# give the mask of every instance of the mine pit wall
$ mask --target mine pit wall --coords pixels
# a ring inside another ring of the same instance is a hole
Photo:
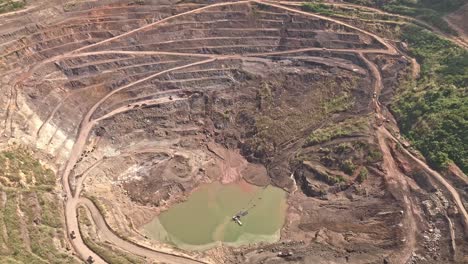
[[[68,132],[60,127],[53,124],[47,124],[42,127],[42,132],[40,137],[35,136],[39,129],[43,124],[45,118],[39,114],[41,112],[34,109],[38,106],[27,101],[31,98],[25,98],[23,93],[18,93],[11,97],[9,96],[4,97],[12,100],[8,103],[2,101],[5,110],[10,111],[8,117],[8,121],[5,126],[5,130],[2,129],[3,137],[9,138],[9,144],[13,143],[22,144],[33,146],[55,157],[55,161],[58,164],[65,162],[74,143],[74,138],[69,136]],[[4,88],[9,87],[6,84]],[[4,91],[8,91],[8,89],[4,89]]]
[[[291,141],[273,151],[257,152],[244,141],[258,132],[250,128],[256,120],[256,114],[235,111],[238,101],[257,106],[255,89],[267,83],[277,95],[299,94],[303,96],[308,87],[300,87],[299,83],[320,82],[327,76],[337,75],[343,71],[348,79],[354,77],[350,72],[317,62],[303,62],[317,71],[309,73],[315,77],[305,76],[282,80],[273,76],[264,75],[266,71],[236,60],[234,71],[201,72],[227,64],[233,65],[233,61],[227,61],[212,63],[191,68],[195,72],[179,71],[158,77],[139,86],[116,94],[108,99],[109,105],[98,109],[94,119],[131,101],[133,96],[149,96],[156,86],[158,91],[193,88],[200,93],[185,101],[177,102],[167,106],[151,106],[135,109],[102,121],[92,134],[103,138],[98,147],[104,147],[115,155],[121,154],[108,146],[123,147],[134,141],[143,139],[165,141],[170,147],[191,148],[200,148],[199,141],[213,139],[232,148],[242,148],[244,155],[253,161],[265,163],[274,183],[288,190],[292,189],[290,164],[284,161],[292,157],[292,147],[300,147],[303,142]],[[170,62],[163,67],[152,65],[161,60],[177,61],[176,57],[164,56],[135,56],[130,60],[124,61],[128,56],[118,56],[114,54],[71,58],[47,64],[33,76],[33,82],[25,82],[22,88],[26,96],[18,95],[18,104],[21,111],[13,123],[28,124],[23,127],[14,127],[14,137],[24,139],[59,158],[59,163],[68,155],[74,136],[82,116],[97,100],[116,88],[147,76],[149,72],[188,63],[186,61]],[[267,51],[282,51],[303,46],[335,48],[382,48],[380,44],[346,27],[317,19],[309,19],[289,14],[283,15],[267,14],[279,11],[269,7],[256,14],[260,18],[278,20],[259,23],[253,21],[250,25],[257,31],[249,31],[239,20],[246,19],[244,7],[233,6],[228,16],[235,22],[217,22],[224,27],[230,26],[245,27],[237,31],[231,30],[232,36],[246,39],[242,43],[238,40],[199,40],[189,43],[155,43],[171,39],[176,29],[177,37],[184,38],[194,26],[199,27],[201,38],[215,37],[222,34],[223,30],[216,29],[206,34],[206,29],[212,26],[200,22],[222,17],[218,12],[224,9],[215,9],[210,12],[191,16],[189,20],[176,21],[177,26],[169,25],[137,34],[131,37],[133,45],[129,46],[126,40],[110,42],[85,51],[98,51],[102,49],[125,50],[170,50],[182,52],[210,52],[220,54],[245,54]],[[127,28],[123,29],[119,24],[105,26],[106,31],[97,31],[94,18],[64,22],[68,28],[50,29],[49,33],[41,33],[3,47],[12,53],[5,58],[14,65],[32,65],[42,60],[132,29],[147,24],[152,21],[126,22]],[[380,190],[373,193],[372,201],[365,201],[371,212],[360,211],[350,216],[343,212],[356,210],[351,198],[338,210],[333,206],[316,207],[315,200],[307,200],[304,207],[316,211],[322,210],[332,219],[338,215],[343,215],[342,222],[368,217],[375,220],[382,236],[371,237],[377,242],[376,252],[386,247],[398,248],[401,243],[391,242],[402,237],[401,229],[387,227],[397,225],[400,220],[398,214],[378,215],[383,204],[395,202],[386,193],[380,197]],[[450,236],[447,223],[451,221],[458,231],[461,224],[453,211],[446,213],[436,207],[444,204],[442,196],[437,193],[432,195],[434,183],[425,172],[418,173],[418,169],[399,168],[409,174],[422,189],[414,191],[423,202],[423,207],[431,223],[446,236]],[[380,100],[385,104],[390,101],[402,75],[398,74],[406,67],[408,62],[398,57],[378,55],[367,55],[381,70],[384,86]],[[338,220],[327,226],[316,215],[300,218],[299,228],[313,234],[316,242],[338,237],[348,229],[361,230],[359,226],[339,226]],[[329,118],[332,121],[343,121],[350,116],[369,113],[368,104],[372,91],[368,75],[361,73],[354,75],[363,78],[350,90],[356,101],[355,106],[342,116]],[[128,186],[107,187],[114,183],[105,177],[116,173],[110,169],[104,173],[98,174],[103,180],[100,184],[102,193],[114,192],[121,202],[129,202],[123,192]],[[172,192],[163,194],[163,200],[192,188],[198,180],[214,180],[197,174],[185,187],[179,178],[170,183]],[[82,2],[69,7],[69,15],[77,17],[88,12],[81,10],[89,8],[89,16],[99,13],[90,9],[115,1]],[[329,179],[313,170],[309,176],[294,175],[306,194],[313,196],[322,195],[322,190],[311,189],[307,178],[318,178],[321,182]],[[364,69],[366,65],[353,54],[336,52],[326,54],[322,52],[305,52],[305,55],[338,57]],[[92,89],[81,92],[68,100],[43,128],[36,142],[34,135],[42,123],[47,120],[54,107],[73,92],[94,85]],[[128,222],[119,222],[125,212],[118,211],[109,218],[114,229],[132,233],[127,227]],[[52,73],[51,78],[64,79],[58,91],[53,82],[35,85],[34,81],[38,81]],[[264,37],[281,36],[279,40],[264,39],[250,42],[247,38],[258,34]],[[458,250],[466,248],[465,242],[458,232],[454,239]],[[288,30],[269,31],[258,27],[277,27],[283,23],[288,24]],[[303,137],[324,124],[319,122],[301,131]],[[14,34],[24,34],[44,29],[39,27],[22,28]],[[161,17],[185,10],[178,7],[161,11]],[[293,84],[296,90],[289,91],[276,84],[283,81]],[[98,73],[119,67],[118,71],[105,76]],[[104,7],[101,11],[113,17],[115,10]],[[207,49],[185,47],[195,43],[200,46],[211,46]],[[426,246],[431,247],[435,235],[431,232]],[[377,177],[370,176],[373,186],[379,186]],[[147,217],[155,212],[142,211],[137,213]],[[288,61],[288,56],[271,59],[283,62]],[[392,212],[401,210],[400,206],[385,208]],[[168,188],[161,182],[153,182],[154,186]],[[104,79],[111,79],[111,83],[99,86]],[[290,68],[300,67],[300,59],[294,59],[296,64]],[[80,166],[87,166],[91,159],[85,159]],[[171,142],[175,137],[182,137],[181,142]],[[215,77],[227,73],[227,80]],[[319,32],[308,32],[303,29],[317,29]],[[298,38],[313,37],[313,40],[298,40]],[[272,63],[269,58],[265,57],[265,65]],[[157,41],[149,33],[161,36]],[[137,5],[128,10],[142,10]],[[15,35],[4,34],[3,38],[11,38]],[[15,51],[19,43],[25,47]],[[320,230],[315,230],[318,225],[326,226]],[[355,247],[365,248],[367,242]],[[329,34],[322,29],[337,31]],[[272,64],[271,69],[282,65]],[[393,154],[398,160],[398,154],[394,150]],[[184,130],[175,130],[182,125]],[[200,92],[204,88],[211,91]],[[116,124],[126,124],[122,128]],[[463,256],[466,252],[456,254]]]
[[[199,27],[204,25],[202,22],[207,13],[211,15],[206,19],[216,19],[216,8],[212,8],[209,13],[208,10],[202,14],[195,14],[191,15],[192,23],[193,24],[186,22],[188,16],[180,19],[184,22],[182,25],[186,25],[185,30],[183,26],[179,27],[175,30],[170,27],[175,27],[171,25],[178,22],[171,20],[171,24],[167,25],[162,24],[158,29],[146,30],[145,34],[141,33],[136,33],[134,37],[135,39],[139,39],[138,44],[139,47],[145,49],[145,45],[151,45],[147,47],[154,51],[164,47],[164,45],[158,48],[157,44],[153,44],[148,36],[154,35],[158,35],[158,42],[164,41],[164,36],[170,37],[171,41],[173,40],[174,33],[180,32],[177,34],[182,38],[184,32],[189,33],[195,25]],[[109,49],[115,48],[122,49],[125,45],[124,43],[120,44],[118,43],[122,41],[115,41],[115,43],[107,43],[100,46]],[[319,21],[317,29],[323,28],[330,29],[336,25],[326,21]],[[284,22],[285,17],[282,16],[283,20],[278,20],[278,23],[270,25],[268,24],[273,22],[262,22],[263,27],[278,27],[280,23]],[[241,12],[234,12],[229,16],[231,21],[237,17],[234,16],[246,16],[245,11]],[[309,25],[298,23],[297,29],[301,29],[306,28],[310,30],[313,24]],[[208,34],[213,34],[217,31],[209,30],[199,36],[199,38],[208,37]],[[331,42],[327,40],[330,45],[335,45],[329,47],[350,47],[348,46],[339,46],[340,41],[336,39],[336,45]],[[340,30],[347,31],[348,29],[342,26],[337,26],[336,30]],[[231,9],[244,8],[244,6],[239,5],[235,5],[231,7]],[[236,26],[231,22],[221,22],[231,27]],[[205,46],[211,46],[216,43],[212,43],[200,42]],[[294,25],[297,23],[293,23],[287,27],[294,31]],[[244,30],[240,32],[246,32],[244,23],[239,23],[239,26],[242,26]],[[191,37],[196,38],[193,34],[199,34],[196,30],[190,34]],[[97,49],[97,47],[92,47],[90,51]],[[171,49],[175,46],[172,45],[167,48]],[[225,14],[222,14],[221,18],[225,18]],[[210,24],[210,29],[214,26]],[[174,50],[178,50],[176,45]],[[327,38],[331,37],[328,33]],[[299,16],[298,20],[302,20]],[[168,29],[164,29],[165,27],[169,27]],[[341,39],[338,35],[337,39]],[[235,45],[235,43],[231,43],[231,45]],[[218,27],[222,26],[222,24],[217,26]],[[172,33],[165,33],[166,31]],[[222,10],[224,8],[218,8]],[[242,17],[238,18],[242,20]],[[312,27],[313,30],[316,27]],[[204,32],[203,30],[198,32]],[[230,32],[231,34],[236,32]],[[288,36],[282,36],[283,38]],[[318,41],[321,38],[317,38]],[[216,52],[216,49],[212,50]]]
[[[80,41],[80,39],[74,39],[75,37],[79,38],[81,33],[77,35],[78,34],[74,34],[72,39],[69,33],[64,34],[60,33],[50,41],[45,41],[40,44],[45,46],[36,46],[34,49],[38,51],[42,56],[49,57],[54,55],[53,51],[50,49],[56,49],[54,47],[63,42]],[[70,86],[69,89],[75,89],[80,87],[84,87],[87,85],[96,84],[96,81],[80,82],[72,81],[68,82]],[[319,25],[324,27],[330,29],[329,22],[320,22]],[[94,66],[89,66],[89,70],[96,72],[101,69],[99,69]],[[345,27],[338,26],[338,30],[348,31],[349,29]],[[85,26],[83,30],[92,32],[89,34],[93,34],[92,29]],[[68,48],[64,46],[63,48],[60,48],[60,53],[66,52]],[[336,36],[341,40],[348,39],[350,38],[343,38],[343,34]],[[74,75],[82,75],[83,72],[75,71],[77,72],[71,73]],[[67,118],[62,118],[59,123],[67,122]],[[70,77],[68,70],[63,69],[67,76]],[[296,21],[301,22],[304,18],[298,17]],[[358,40],[357,35],[353,35],[353,40]],[[138,78],[141,76],[135,75],[135,78],[130,78],[130,80]],[[204,17],[201,15],[196,15],[194,20],[197,20],[197,16],[200,17]],[[19,53],[15,52],[18,57],[23,57]],[[42,39],[38,36],[34,36],[35,39]],[[259,51],[256,47],[253,51]],[[45,53],[40,50],[46,49]],[[327,34],[328,38],[333,36]],[[233,8],[234,10],[238,7],[234,6]],[[68,129],[69,125],[64,125]],[[304,26],[299,26],[299,29],[303,27]],[[124,83],[118,82],[119,85]],[[77,8],[75,4],[73,8]],[[285,18],[282,14],[281,18]],[[48,35],[49,39],[52,35]],[[57,66],[61,65],[60,62]],[[287,17],[291,17],[288,14]],[[65,85],[67,88],[68,84]],[[35,103],[32,105],[36,105]],[[149,68],[145,69],[148,70]]]
[[[24,140],[32,145],[36,145],[40,149],[57,157],[58,160],[62,161],[67,157],[74,140],[73,136],[75,128],[69,122],[67,126],[66,119],[61,122],[59,122],[60,126],[50,122],[42,127],[43,123],[47,118],[53,107],[61,101],[65,95],[64,91],[49,83],[38,85],[35,81],[27,82],[20,86],[13,88],[14,80],[10,79],[4,78],[5,83],[1,89],[7,94],[4,98],[12,101],[4,103],[2,108],[7,110],[10,106],[11,113],[10,117],[16,119],[11,123],[16,125],[14,136],[18,139]],[[42,68],[44,74],[52,72],[56,67],[52,65],[48,65]],[[41,132],[37,138],[35,137],[41,127]],[[10,91],[18,93],[9,94]],[[73,112],[76,113],[76,107]]]
[[[56,123],[60,123],[68,134],[72,134],[76,133],[76,129],[77,125],[76,122],[70,121],[71,122],[68,126],[66,122],[69,118],[65,118],[59,116],[70,116],[76,115],[76,106],[80,105],[82,110],[78,112],[84,113],[86,108],[82,103],[84,101],[90,101],[86,100],[83,100],[84,98],[88,99],[90,97],[84,95],[82,99],[74,99],[74,101],[82,101],[79,103],[73,104],[73,107],[67,107],[65,103],[64,108],[69,108],[62,111],[62,109],[57,112],[57,117],[52,118],[51,122],[53,125],[55,119],[58,119]],[[59,40],[49,41],[40,44],[44,46],[36,46],[36,48],[41,55],[46,57],[53,56],[55,51],[53,51],[56,44],[69,41],[75,41],[80,39],[72,39],[67,36]],[[29,94],[32,94],[32,99],[37,98],[43,98],[49,96],[51,96],[49,87],[43,86],[39,90],[43,94],[34,94],[38,91],[33,91]],[[76,89],[80,87],[80,86],[85,87],[86,85],[97,84],[90,82],[80,84],[74,81],[70,81],[70,89]],[[65,52],[71,48],[65,46],[60,48],[61,53]],[[331,29],[327,21],[319,24],[326,27],[324,28]],[[84,72],[76,71],[71,74],[76,75],[82,75]],[[93,68],[93,66],[90,66],[91,70],[97,73],[97,68]],[[338,29],[344,30],[348,30],[347,28],[338,26],[337,30]],[[66,71],[68,79],[71,77],[66,69],[60,69]],[[34,102],[30,105],[42,105],[38,102]],[[302,28],[306,26],[304,25],[298,24],[298,28]],[[116,86],[124,84],[126,82],[119,82]],[[85,26],[84,30],[93,30],[90,28],[85,28],[88,26]],[[45,111],[34,111],[43,114]],[[46,125],[44,129],[49,129],[49,125]],[[104,94],[104,92],[99,92],[98,90],[97,94]],[[41,120],[46,120],[45,115]],[[51,134],[48,132],[44,132],[46,135]],[[47,107],[40,107],[41,109],[45,109]],[[47,51],[40,51],[44,48]],[[61,96],[59,95],[55,97],[61,98]],[[96,91],[93,95],[96,97]],[[74,47],[73,45],[78,45],[76,44],[70,44]],[[139,75],[135,79],[140,77]],[[62,112],[66,112],[63,115]]]
[[[145,117],[146,113],[153,111],[152,108],[142,108],[144,109],[130,111],[127,115],[133,116],[133,115],[137,118],[131,118],[129,119],[124,116],[117,116],[113,118],[108,121],[104,120],[100,127],[105,127],[108,134],[104,137],[112,138],[115,143],[119,145],[124,145],[127,143],[122,143],[130,140],[134,137],[140,137],[138,136],[127,135],[124,139],[116,135],[127,133],[123,131],[130,131],[135,128],[138,130],[144,129],[146,131],[150,132],[160,130],[156,128],[150,128],[149,124],[155,124],[162,125],[163,128],[169,128],[174,125],[173,121],[168,122],[167,118],[162,117],[165,116],[175,116],[172,114],[158,114],[157,116],[153,116],[149,115]],[[174,111],[178,112],[182,111],[194,111],[192,108],[193,107],[198,104],[197,101],[202,102],[207,99],[201,99],[204,97],[195,97],[190,100],[190,104],[188,105],[185,103],[177,103],[176,105],[172,106],[157,107],[155,110],[157,112]],[[201,111],[196,109],[195,111],[190,114],[192,120],[197,120],[197,116],[203,120],[203,116],[204,112],[201,107]],[[137,122],[133,128],[131,130],[132,125],[126,128],[122,127],[116,127],[112,124],[118,124],[129,123],[130,120]],[[185,122],[185,125],[197,127],[197,124],[186,123],[190,119],[185,118],[180,121]],[[226,125],[230,126],[229,123],[225,123],[222,125],[214,123],[214,125],[222,128],[227,130]],[[232,99],[228,99],[226,105],[221,105],[221,107],[230,107]],[[187,73],[180,76],[187,77],[194,77]],[[112,132],[112,129],[116,129],[120,130],[123,132]],[[288,178],[290,174],[286,169],[285,174]],[[213,66],[206,65],[206,68],[210,68]],[[209,124],[210,123],[204,120],[203,123]],[[223,140],[221,136],[218,136],[219,140]],[[121,144],[116,142],[124,140]],[[200,85],[201,87],[205,87],[208,85]],[[185,134],[176,133],[180,136]],[[177,107],[172,110],[168,110],[174,108],[172,107]],[[167,121],[162,122],[165,118]],[[151,121],[148,124],[147,120]],[[362,107],[367,104],[366,102]],[[188,109],[187,106],[191,106]],[[236,144],[232,145],[236,147]],[[199,129],[200,131],[203,127]],[[122,120],[126,120],[125,122]],[[219,111],[223,110],[216,110]]]

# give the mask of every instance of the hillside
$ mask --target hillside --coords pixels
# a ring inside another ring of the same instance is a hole
[[[5,2],[0,19],[0,137],[0,258],[12,263],[69,263],[83,261],[90,263],[463,263],[468,261],[467,161],[467,44],[443,18],[462,6],[454,0],[444,5],[431,1],[350,1],[337,3],[281,1],[183,1],[160,0],[40,1]],[[245,200],[226,213],[226,199]],[[195,231],[208,230],[201,239]],[[173,223],[183,223],[179,230]]]

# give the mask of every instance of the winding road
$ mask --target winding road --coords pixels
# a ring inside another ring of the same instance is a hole
[[[85,206],[91,213],[94,223],[104,238],[113,244],[132,253],[158,261],[179,264],[206,263],[203,261],[180,255],[172,254],[147,248],[125,240],[117,236],[109,227],[100,212],[90,200],[80,196],[85,175],[78,180],[74,193],[70,185],[71,174],[86,146],[90,133],[99,122],[120,113],[128,111],[143,104],[152,105],[164,104],[187,99],[174,94],[156,99],[144,99],[115,109],[100,117],[93,118],[99,108],[114,94],[162,75],[176,71],[206,64],[217,61],[236,59],[247,60],[262,56],[269,56],[299,53],[309,51],[319,51],[341,53],[354,53],[365,63],[373,80],[375,93],[380,94],[382,87],[382,78],[379,70],[375,64],[366,58],[366,54],[377,54],[398,55],[398,51],[387,41],[377,35],[335,19],[299,10],[268,1],[241,1],[212,4],[165,18],[111,38],[73,50],[64,54],[47,59],[31,67],[27,73],[23,74],[18,82],[22,82],[31,76],[34,72],[47,63],[55,62],[63,59],[83,56],[109,54],[146,55],[165,55],[178,56],[182,58],[190,57],[200,59],[198,61],[164,70],[117,88],[105,95],[88,110],[81,121],[76,138],[67,162],[60,172],[63,188],[67,198],[64,204],[67,233],[75,230],[76,238],[68,237],[75,252],[85,261],[91,255],[97,263],[106,263],[103,259],[87,247],[80,234],[77,213],[77,206]],[[373,38],[382,45],[383,49],[338,49],[306,48],[274,52],[257,53],[242,55],[223,55],[154,51],[85,51],[147,29],[156,27],[179,17],[200,12],[215,7],[244,4],[255,3],[261,5],[265,5],[303,16],[323,19],[353,29]],[[384,156],[384,165],[389,172],[385,179],[396,188],[401,188],[403,194],[402,198],[405,209],[405,220],[409,229],[405,249],[395,256],[396,263],[402,263],[410,257],[416,242],[416,231],[417,231],[414,208],[412,206],[405,176],[398,170],[387,146],[386,139],[398,140],[392,137],[385,127],[381,126],[375,131]],[[448,190],[462,214],[466,230],[468,216],[459,196],[455,189],[436,172],[432,171],[425,163],[411,156]],[[45,123],[49,122],[62,103],[60,103],[52,112],[37,133],[38,137]],[[381,116],[380,109],[380,103],[376,100],[377,113]]]

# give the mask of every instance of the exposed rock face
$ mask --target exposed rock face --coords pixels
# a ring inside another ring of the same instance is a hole
[[[325,194],[326,196],[326,190],[325,192],[324,187],[312,182],[313,181],[304,176],[303,175],[300,179],[301,184],[301,188],[305,195],[306,194],[307,196],[316,197],[324,197]]]
[[[206,253],[192,254],[192,258],[209,257],[216,263],[376,263],[389,262],[404,263],[419,251],[428,262],[451,260],[452,252],[467,253],[463,232],[451,233],[462,228],[461,212],[430,173],[394,144],[387,130],[398,130],[386,108],[401,80],[407,77],[411,60],[393,48],[393,44],[359,28],[338,21],[270,2],[134,1],[101,0],[69,2],[57,9],[54,1],[28,10],[22,15],[7,15],[0,29],[0,71],[2,75],[0,90],[0,116],[4,123],[1,131],[6,139],[32,145],[56,157],[53,161],[73,191],[81,192],[81,201],[93,202],[104,208],[107,224],[121,235],[149,247],[152,242],[140,235],[137,229],[163,210],[182,200],[200,184],[216,181],[230,183],[242,180],[261,186],[271,184],[288,191],[288,215],[278,243],[234,248],[218,248]],[[457,249],[451,251],[449,243],[434,246],[435,241],[456,241]],[[425,239],[418,235],[430,227],[437,234]],[[126,246],[117,238],[113,243]],[[155,256],[143,250],[145,256]]]

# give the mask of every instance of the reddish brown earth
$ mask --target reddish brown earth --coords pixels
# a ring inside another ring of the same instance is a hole
[[[465,4],[458,10],[448,15],[444,18],[449,24],[452,28],[456,30],[459,35],[459,37],[465,41],[465,43],[468,42],[468,19],[466,14],[468,13],[468,4]]]
[[[53,157],[63,189],[65,217],[68,232],[80,230],[76,206],[82,205],[92,218],[91,227],[84,233],[97,232],[93,239],[107,242],[129,253],[151,260],[169,263],[351,263],[445,263],[466,261],[467,243],[466,182],[463,173],[453,167],[451,177],[445,178],[431,169],[417,156],[405,149],[396,135],[398,129],[387,109],[401,80],[408,76],[416,77],[413,60],[395,48],[395,43],[359,27],[335,19],[300,11],[293,5],[259,1],[222,2],[122,1],[103,0],[90,2],[47,2],[22,12],[2,15],[0,29],[0,70],[3,74],[1,87],[2,145],[17,143],[30,145]],[[204,252],[184,252],[148,239],[137,230],[172,204],[184,200],[191,191],[202,183],[217,181],[228,183],[242,180],[261,186],[272,184],[288,192],[288,213],[279,242],[234,248],[220,247]],[[77,232],[76,239],[70,239],[74,252],[83,259],[92,256],[99,264],[107,261],[84,243],[81,232]],[[292,251],[292,256],[282,257],[278,253]]]

